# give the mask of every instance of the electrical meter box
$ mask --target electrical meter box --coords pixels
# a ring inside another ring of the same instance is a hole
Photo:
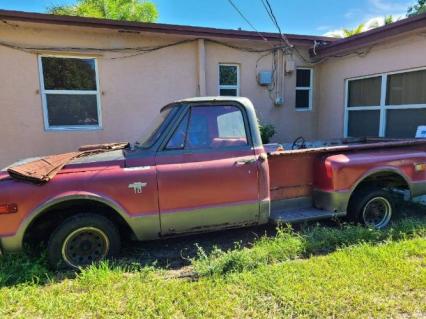
[[[258,74],[258,81],[259,85],[263,86],[267,86],[272,84],[272,72],[270,71],[260,71]]]

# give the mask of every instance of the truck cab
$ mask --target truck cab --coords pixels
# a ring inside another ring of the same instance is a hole
[[[283,149],[262,144],[254,107],[247,98],[215,97],[204,97],[176,101],[162,108],[149,133],[129,147],[70,153],[19,162],[0,172],[0,244],[3,252],[20,251],[25,244],[45,244],[49,262],[53,266],[77,268],[117,254],[123,241],[133,239],[142,241],[224,229],[271,223],[290,223],[346,216],[369,227],[384,228],[396,214],[394,194],[408,198],[426,194],[426,142],[421,140],[349,139],[308,143],[301,137]],[[48,178],[36,179],[40,172],[48,172]]]

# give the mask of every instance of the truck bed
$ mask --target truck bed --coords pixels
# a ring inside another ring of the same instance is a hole
[[[321,174],[315,167],[315,163],[326,156],[338,154],[359,153],[365,153],[371,156],[380,155],[384,152],[397,152],[403,150],[407,153],[410,152],[426,152],[426,140],[414,139],[391,139],[369,138],[361,139],[345,139],[325,141],[307,142],[308,148],[296,150],[286,150],[284,145],[284,151],[273,151],[268,154],[271,184],[270,188],[272,201],[283,200],[304,197],[312,197],[313,189],[318,185]]]

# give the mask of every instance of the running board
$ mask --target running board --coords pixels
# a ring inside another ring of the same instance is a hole
[[[308,208],[296,208],[277,211],[277,210],[271,212],[270,221],[275,224],[284,223],[295,223],[307,221],[311,221],[344,216],[347,214],[339,212],[339,213],[317,209],[312,207]]]

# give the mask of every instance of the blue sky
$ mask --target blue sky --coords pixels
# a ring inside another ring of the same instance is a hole
[[[354,1],[342,0],[270,0],[283,32],[288,33],[321,35],[344,27],[350,28],[369,20],[387,15],[403,16],[408,8],[415,0],[358,0]],[[164,23],[203,26],[234,29],[239,28],[251,30],[250,26],[236,13],[227,0],[152,0],[157,4],[160,14],[159,22]],[[254,25],[259,31],[276,31],[269,19],[259,0],[234,0],[234,2]],[[0,0],[0,8],[5,9],[38,12],[44,12],[46,7],[53,4],[73,3],[73,0]]]

